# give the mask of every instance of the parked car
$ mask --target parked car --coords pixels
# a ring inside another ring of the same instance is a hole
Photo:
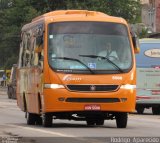
[[[8,88],[7,92],[9,100],[10,99],[16,99],[16,74],[17,64],[14,64],[11,70],[11,75],[7,85],[7,90]]]
[[[154,39],[149,38],[145,39],[141,39],[140,42],[140,53],[136,55],[136,59],[137,75],[137,92],[136,109],[139,114],[143,114],[145,108],[152,108],[152,113],[155,114],[160,114],[160,39]]]

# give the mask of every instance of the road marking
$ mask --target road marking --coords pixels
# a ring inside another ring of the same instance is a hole
[[[43,129],[37,129],[30,127],[24,127],[16,125],[9,124],[9,126],[7,123],[7,126],[12,127],[14,127],[27,130],[34,131],[35,133],[35,131],[43,133],[46,133],[48,136],[48,134],[55,135],[63,137],[70,137],[75,139],[79,141],[84,141],[82,142],[87,141],[88,143],[92,143],[94,142],[97,143],[95,142],[100,143],[105,143],[100,141],[101,140],[94,139],[88,140],[87,138],[79,137],[77,136],[64,134],[56,132],[48,131],[47,131]]]
[[[55,135],[63,137],[68,137],[75,138],[73,139],[83,142],[81,141],[85,142],[83,141],[87,142],[86,141],[89,143],[94,143],[92,142],[97,143],[104,143],[104,141],[99,141],[101,140],[94,138],[96,139],[92,138],[94,139],[87,138],[87,135],[85,139],[85,137],[70,135],[64,134],[56,132],[48,131],[47,131],[43,129],[37,129],[30,127],[24,127],[17,125],[7,124],[6,126],[19,128],[22,129],[33,131],[35,132],[35,131],[43,133],[46,133],[48,136],[48,134]]]
[[[8,125],[7,123],[7,126],[14,127],[18,128],[32,131],[37,132],[45,133],[48,134],[55,135],[63,137],[76,137],[76,136],[65,134],[60,133],[51,131],[47,131],[43,129],[38,129],[30,127],[24,127],[16,125],[11,125],[13,124]]]

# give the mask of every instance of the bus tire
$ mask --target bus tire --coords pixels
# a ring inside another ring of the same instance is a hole
[[[136,110],[138,114],[143,114],[144,110],[144,107],[136,107]]]
[[[27,112],[26,111],[26,116],[27,124],[30,125],[35,125],[36,121],[36,117],[35,114]]]
[[[53,115],[46,113],[42,115],[42,123],[43,127],[52,127],[52,116]]]
[[[160,115],[160,106],[156,106],[158,107],[152,107],[152,111],[153,115]]]
[[[37,115],[36,118],[36,125],[42,125],[42,119],[40,115]]]
[[[120,113],[117,113],[116,116],[116,122],[117,128],[126,128],[127,126],[128,117],[128,113],[124,112]]]

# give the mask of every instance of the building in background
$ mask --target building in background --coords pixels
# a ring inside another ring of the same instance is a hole
[[[160,0],[141,0],[142,8],[142,23],[144,23],[148,28],[150,32],[160,32]]]
[[[156,0],[156,32],[160,32],[160,0]]]

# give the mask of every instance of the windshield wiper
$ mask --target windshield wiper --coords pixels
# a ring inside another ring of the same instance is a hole
[[[117,65],[108,58],[103,56],[91,55],[80,55],[78,56],[85,57],[94,58],[98,58],[105,59],[115,67],[119,70],[117,71],[121,71],[119,72],[123,73],[123,70]]]
[[[67,60],[76,61],[80,63],[84,66],[93,74],[95,74],[94,71],[81,61],[77,59],[65,57],[52,57],[52,59],[60,59]]]

